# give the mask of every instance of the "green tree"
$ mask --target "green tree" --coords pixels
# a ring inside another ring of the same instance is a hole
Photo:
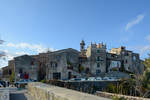
[[[11,76],[10,77],[10,82],[14,82],[15,78],[15,72],[12,72]]]
[[[112,93],[116,93],[117,89],[116,91],[116,86],[114,84],[110,83],[109,85],[108,83],[107,91]]]
[[[149,57],[144,60],[144,62],[145,68],[146,70],[150,68],[150,53],[149,55],[148,53]]]

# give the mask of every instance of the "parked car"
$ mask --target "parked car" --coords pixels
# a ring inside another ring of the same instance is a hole
[[[86,81],[86,79],[84,78],[73,78],[68,81]]]
[[[81,81],[81,78],[73,78],[68,81]]]
[[[109,79],[107,80],[112,81],[116,81],[116,78],[114,77],[109,77]]]
[[[102,78],[100,77],[96,77],[96,81],[102,81]]]
[[[109,80],[109,77],[103,77],[103,80]]]
[[[4,87],[3,86],[0,82],[0,87]]]
[[[16,87],[20,87],[21,83],[23,85],[26,85],[30,82],[35,82],[33,80],[29,79],[23,79],[14,83]]]
[[[6,82],[1,80],[0,83],[2,85],[4,86],[2,87],[6,87]]]
[[[86,81],[86,79],[85,78],[81,78],[81,81]]]
[[[88,81],[96,81],[96,78],[94,77],[90,77],[89,76]]]

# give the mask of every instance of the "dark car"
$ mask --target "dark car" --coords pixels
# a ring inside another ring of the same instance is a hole
[[[5,87],[6,87],[6,82],[1,80],[0,79],[0,84],[4,85],[2,86]]]
[[[16,87],[20,87],[20,85],[26,85],[30,82],[35,82],[33,80],[29,79],[23,79],[14,83]]]

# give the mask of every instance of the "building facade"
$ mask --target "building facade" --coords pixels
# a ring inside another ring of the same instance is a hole
[[[81,63],[83,67],[90,69],[90,71],[91,75],[96,76],[101,75],[99,74],[106,73],[112,71],[121,71],[133,73],[140,74],[142,74],[144,70],[144,65],[142,59],[141,61],[138,53],[131,52],[133,51],[126,50],[126,48],[122,46],[119,48],[112,48],[108,53],[107,51],[106,44],[101,43],[97,44],[95,43],[91,43],[85,50],[85,44],[83,40],[82,40],[80,44],[81,50],[80,48],[81,52],[80,58],[82,58],[83,59]]]
[[[27,55],[22,55],[24,56],[19,56],[14,58],[13,60],[9,61],[8,67],[11,71],[12,74],[14,72],[15,74],[15,78],[14,76],[15,80],[13,81],[17,81],[21,79],[27,79],[38,80],[38,72],[39,68],[38,65],[39,65],[37,60],[35,59],[31,56]]]
[[[78,71],[78,64],[79,52],[77,50],[69,48],[70,49],[65,49],[52,52],[50,52],[47,54],[48,56],[46,64],[46,79],[69,79],[76,75]]]
[[[23,75],[27,74],[30,79],[39,80],[45,79],[49,80],[54,79],[64,79],[62,80],[78,77],[101,76],[100,75],[114,71],[121,72],[127,72],[139,74],[142,74],[144,70],[144,65],[140,59],[139,54],[128,50],[124,47],[123,46],[119,48],[112,48],[108,53],[106,46],[106,44],[101,43],[95,44],[97,43],[91,43],[86,49],[85,46],[85,42],[82,40],[80,44],[80,51],[71,48],[59,50],[57,51],[49,51],[45,53],[41,53],[37,55],[30,55],[32,56],[26,55],[16,57],[11,61],[9,63],[9,69],[10,69],[15,72],[15,76],[16,80],[17,80],[21,79]]]

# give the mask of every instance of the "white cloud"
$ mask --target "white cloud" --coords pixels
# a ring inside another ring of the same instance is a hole
[[[30,55],[28,52],[17,52],[14,54],[19,55],[26,55],[24,54]]]
[[[129,22],[128,23],[125,28],[126,32],[127,31],[132,27],[137,24],[143,20],[145,15],[143,14],[141,14],[137,16],[137,18]]]
[[[44,52],[47,52],[48,50],[52,51],[56,50],[52,48],[47,48],[40,44],[32,44],[26,43],[22,42],[24,43],[19,43],[17,44],[13,43],[9,43],[1,45],[0,46],[2,46],[2,48],[6,48],[5,50],[3,49],[0,51],[0,55],[5,54],[5,56],[2,56],[0,59],[0,67],[3,67],[8,65],[8,61],[13,59],[15,57],[20,56],[26,54],[30,55],[33,54]],[[11,51],[12,50],[14,51]]]
[[[5,54],[5,56],[1,57],[0,60],[1,64],[0,62],[0,67],[3,67],[8,65],[8,61],[13,59],[15,57],[27,54],[29,55],[29,53],[27,52],[18,52],[12,53],[14,52],[10,52],[7,50],[3,50],[3,51]]]
[[[139,48],[139,49],[141,52],[142,53],[149,51],[150,51],[150,45],[146,45],[144,46]]]
[[[150,52],[150,45],[142,45],[144,46],[140,46],[130,47],[130,49],[131,49],[138,53],[139,53],[141,58],[145,58],[149,56],[148,55]]]
[[[46,49],[43,45],[39,44],[35,44],[23,43],[16,44],[12,43],[8,43],[7,45],[8,47],[12,47],[22,49],[29,49],[38,53],[44,52],[48,50],[49,49],[47,47]],[[52,49],[51,47],[49,50],[54,51],[53,47]]]

